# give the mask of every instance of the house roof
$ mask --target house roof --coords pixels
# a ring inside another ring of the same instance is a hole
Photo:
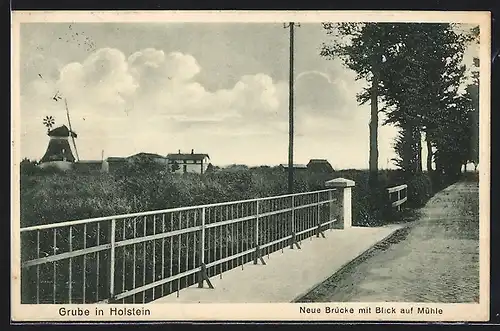
[[[333,172],[334,170],[330,163],[325,159],[311,159],[308,164],[307,166],[309,170],[317,172]]]
[[[168,154],[166,158],[170,160],[202,160],[206,158],[210,158],[208,154],[194,153],[193,154],[189,153],[180,153],[174,154],[176,153],[170,153],[172,154]]]
[[[305,168],[303,169],[307,168],[307,166],[303,164],[293,164],[293,168]],[[279,164],[283,167],[288,168],[288,164]]]
[[[312,159],[308,162],[311,163],[330,163],[325,159]]]
[[[61,126],[51,130],[48,132],[48,136],[55,137],[69,137],[70,135],[75,138],[77,137],[77,134],[75,132],[71,131],[64,125]]]
[[[143,152],[130,156],[129,157],[129,158],[136,157],[141,157],[158,158],[166,158],[163,156],[158,154],[152,153],[150,153]]]

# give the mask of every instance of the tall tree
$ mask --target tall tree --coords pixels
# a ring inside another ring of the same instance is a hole
[[[356,80],[364,79],[370,83],[370,86],[362,91],[358,95],[358,103],[363,104],[370,101],[371,107],[369,128],[370,148],[369,163],[370,183],[373,187],[377,184],[378,164],[378,115],[380,111],[378,105],[379,102],[380,76],[384,66],[383,60],[387,51],[392,47],[393,41],[392,37],[395,24],[389,23],[322,23],[326,33],[334,38],[333,43],[323,45],[320,55],[329,59],[339,58],[346,67],[356,72]]]

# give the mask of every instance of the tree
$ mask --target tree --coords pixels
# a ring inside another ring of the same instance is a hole
[[[394,142],[393,147],[397,155],[397,158],[392,159],[395,163],[407,176],[412,175],[420,171],[418,165],[420,161],[417,156],[417,149],[420,147],[415,143],[416,139],[414,136],[416,131],[410,131],[401,129],[396,137]]]
[[[377,182],[378,166],[378,116],[379,112],[378,105],[379,100],[380,76],[384,66],[383,60],[387,52],[390,52],[394,45],[395,41],[392,37],[394,34],[394,28],[399,24],[385,23],[323,23],[323,27],[327,34],[335,38],[334,43],[330,44],[323,44],[320,55],[329,59],[340,58],[344,65],[357,73],[356,80],[365,79],[370,83],[370,87],[365,89],[358,94],[358,103],[363,104],[370,101],[371,106],[369,130],[370,144],[369,166],[370,176],[370,186],[375,186]]]
[[[389,67],[385,72],[387,76],[383,77],[384,81],[384,94],[388,105],[393,107],[392,111],[388,111],[388,123],[399,125],[406,123],[408,130],[420,131],[425,133],[427,152],[427,170],[432,171],[433,150],[435,137],[437,128],[447,123],[447,107],[455,103],[455,99],[459,93],[459,87],[465,77],[465,67],[461,64],[466,45],[470,41],[470,36],[456,33],[452,24],[444,24],[417,23],[408,25],[412,28],[403,32],[400,39],[401,43],[397,56],[388,58]],[[416,150],[418,160],[421,159],[421,147]],[[417,144],[420,145],[421,137],[416,134]]]
[[[466,163],[469,157],[470,128],[469,123],[470,102],[466,96],[462,95],[457,98],[455,103],[450,105],[445,111],[447,122],[437,128],[435,137],[437,150],[435,154],[436,170],[445,175],[448,179],[453,180],[457,179],[460,173],[461,166]]]
[[[463,115],[468,113],[467,99],[461,96],[459,89],[465,77],[465,66],[461,64],[466,46],[473,38],[474,32],[469,35],[457,33],[453,24],[429,23],[329,23],[323,25],[328,33],[337,37],[335,45],[323,45],[321,55],[330,58],[338,57],[343,60],[344,65],[357,73],[356,79],[365,79],[372,84],[357,95],[357,100],[361,104],[371,101],[370,142],[370,173],[375,175],[377,170],[377,136],[378,112],[383,112],[387,115],[383,125],[392,124],[401,129],[394,146],[398,155],[397,163],[411,174],[422,171],[422,133],[425,133],[426,145],[428,150],[427,167],[431,171],[435,149],[441,148],[441,167],[446,159],[451,162],[446,170],[454,174],[457,161],[464,158],[462,152],[464,135],[469,133],[464,128]],[[378,101],[382,101],[383,107],[378,109]]]

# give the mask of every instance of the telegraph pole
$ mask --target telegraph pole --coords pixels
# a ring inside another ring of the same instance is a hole
[[[290,59],[289,76],[289,142],[288,165],[288,191],[291,195],[293,192],[294,173],[293,162],[293,156],[294,134],[294,94],[294,29],[295,23],[291,22],[284,25],[285,28],[289,28],[290,34],[290,54],[289,61]]]

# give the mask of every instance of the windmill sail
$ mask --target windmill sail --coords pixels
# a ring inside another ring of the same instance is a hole
[[[68,121],[69,129],[71,132],[71,133],[73,132],[70,119],[69,109],[68,107],[66,98],[64,98],[65,105],[67,116]],[[79,161],[79,157],[75,141],[74,136],[73,134],[70,134],[72,140],[73,146],[75,150],[76,158],[77,161]]]

